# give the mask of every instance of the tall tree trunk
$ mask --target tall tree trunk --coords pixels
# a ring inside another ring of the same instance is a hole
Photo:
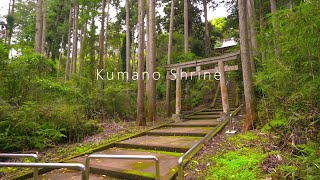
[[[73,64],[72,71],[73,74],[76,74],[77,65],[77,61],[78,47],[77,48],[78,42],[78,8],[79,10],[78,5],[78,4],[77,2],[74,6],[74,20],[73,37],[73,48],[71,49],[73,49],[72,53],[73,51],[72,60]]]
[[[266,25],[262,7],[260,7],[259,17],[260,21],[260,26],[261,42],[261,60],[262,64],[265,64],[266,60],[266,50],[265,33],[265,27]],[[260,2],[262,1],[264,0],[260,0]]]
[[[189,35],[189,16],[189,0],[184,0],[184,53],[187,54],[189,50],[189,41],[188,43]],[[185,109],[187,110],[191,109],[191,96],[190,85],[190,81],[186,79],[186,85],[185,92],[186,90],[185,99],[186,103],[185,104]]]
[[[69,79],[70,64],[70,60],[71,44],[71,40],[72,24],[73,20],[72,15],[72,9],[74,8],[70,7],[69,18],[69,23],[68,38],[68,45],[67,52],[66,63],[65,76],[65,80],[68,81]]]
[[[293,4],[292,0],[288,0],[288,8],[291,9],[293,8]]]
[[[90,78],[92,81],[92,83],[94,83],[96,79],[95,74],[94,75],[95,70],[97,67],[95,62],[96,60],[96,48],[95,43],[92,39],[95,33],[96,28],[95,27],[95,17],[93,16],[91,20],[90,28],[90,32],[87,33],[90,33],[90,46],[93,46],[90,49],[89,55],[90,57],[90,66],[89,68],[91,73],[90,74]]]
[[[188,52],[189,47],[188,38],[189,37],[188,34],[188,0],[184,0],[184,53],[187,54]]]
[[[80,35],[80,48],[79,63],[79,68],[78,73],[79,79],[81,78],[82,68],[83,68],[85,53],[84,55],[84,50],[86,39],[87,25],[87,21],[82,28]]]
[[[279,57],[280,55],[280,49],[278,40],[279,36],[279,34],[278,29],[279,29],[277,17],[275,17],[275,13],[277,12],[277,7],[276,0],[270,0],[271,13],[273,14],[274,18],[273,22],[272,20],[272,24],[274,31],[274,39],[275,53],[276,57]]]
[[[13,32],[14,20],[15,22],[14,16],[15,4],[15,0],[12,0],[12,2],[11,7],[9,5],[9,9],[11,8],[11,10],[9,10],[9,13],[11,16],[12,18],[13,16],[13,22],[11,22],[11,24],[9,28],[8,37],[8,43],[6,43],[10,46],[11,45],[11,41]]]
[[[36,9],[36,25],[35,40],[35,44],[34,51],[37,53],[41,53],[42,34],[42,25],[43,27],[42,20],[42,0],[37,0]]]
[[[129,12],[130,14],[129,9],[129,0],[126,0],[125,8],[126,10],[126,71],[128,74],[127,82],[129,82],[131,78],[129,77],[131,77],[130,66],[130,28],[129,19],[130,21]]]
[[[246,119],[244,125],[244,130],[249,130],[254,128],[254,122],[256,118],[255,103],[254,91],[253,86],[253,82],[250,64],[249,59],[248,48],[249,46],[247,30],[246,7],[246,0],[238,0],[239,19],[240,39],[241,57],[243,76],[244,90],[246,109]]]
[[[154,78],[152,76],[154,73],[156,69],[155,50],[155,44],[156,32],[155,27],[156,29],[155,18],[155,4],[156,0],[149,0],[149,30],[148,49],[149,53],[148,58],[149,67],[148,72],[151,77],[148,81],[149,85],[148,84],[147,94],[148,118],[146,118],[150,121],[154,122],[156,119],[156,82]]]
[[[59,54],[58,66],[57,71],[57,80],[58,80],[60,75],[60,71],[61,61],[63,53],[64,41],[64,37],[62,34],[61,41],[61,52]]]
[[[132,46],[131,44],[132,48],[132,72],[136,72],[136,68],[135,55],[135,35],[134,37],[135,33],[135,26],[133,26],[132,31]]]
[[[5,42],[7,45],[8,41],[7,43],[9,36],[9,30],[10,29],[6,28],[5,33]],[[11,2],[13,1],[9,0],[8,8],[9,6],[8,11],[8,15],[12,14],[11,13]]]
[[[255,28],[255,15],[254,0],[247,0],[247,4],[248,24],[248,30],[250,39],[249,44],[250,50],[249,48],[250,54],[250,63],[252,75],[254,78],[256,69],[255,66],[254,57],[258,54],[258,50],[257,35]]]
[[[168,60],[167,64],[170,65],[172,62],[172,56],[173,36],[173,32],[174,14],[174,0],[171,0],[171,5],[170,22],[169,31],[168,48]],[[170,117],[171,115],[171,102],[170,98],[171,94],[171,83],[170,79],[166,79],[166,109],[167,117]],[[167,76],[171,75],[170,74],[169,70],[168,72],[167,70]]]
[[[105,55],[107,58],[108,50],[108,29],[110,13],[110,0],[107,0],[107,9],[106,20],[105,35]],[[105,69],[107,69],[106,65],[106,61],[105,64]]]
[[[146,124],[145,114],[144,107],[144,82],[143,78],[144,66],[144,44],[145,38],[144,40],[145,35],[144,28],[144,0],[138,0],[138,30],[139,28],[138,41],[139,54],[138,65],[138,85],[137,104],[137,117],[136,121],[137,125],[141,126],[145,126]]]
[[[145,56],[146,62],[146,72],[149,72],[149,53],[150,55],[149,51],[150,47],[149,49],[149,22],[150,18],[149,13],[149,0],[146,0],[146,8],[147,6],[146,11],[146,39],[145,43],[146,42],[145,46],[146,52],[146,58]],[[146,91],[150,90],[149,89],[149,80],[147,77],[146,82]]]
[[[45,54],[46,37],[47,21],[47,0],[43,0],[43,20],[42,35],[41,51],[42,54]]]
[[[205,40],[206,52],[206,56],[209,57],[210,57],[211,51],[210,39],[209,34],[208,18],[207,13],[208,13],[207,10],[207,0],[203,0],[204,17],[205,21]]]
[[[102,0],[102,9],[101,26],[99,42],[99,71],[103,69],[104,67],[104,36],[105,16],[105,14],[106,0]],[[99,79],[98,85],[98,89],[101,91],[103,88],[103,80],[101,79]],[[103,76],[104,72],[103,74],[102,72],[102,78]]]

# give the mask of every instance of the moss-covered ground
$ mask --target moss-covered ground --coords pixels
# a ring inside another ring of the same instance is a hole
[[[320,148],[319,144],[311,143],[304,145],[299,145],[293,147],[289,144],[285,147],[280,147],[276,146],[277,137],[256,130],[234,135],[228,135],[221,133],[214,137],[189,163],[185,169],[184,175],[186,180],[193,179],[218,180],[232,179],[237,180],[266,179],[309,179],[316,180],[320,179]]]

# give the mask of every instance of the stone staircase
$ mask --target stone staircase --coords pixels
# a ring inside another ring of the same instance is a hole
[[[203,137],[207,135],[211,130],[221,123],[221,122],[216,119],[219,118],[222,112],[221,97],[218,95],[214,106],[194,113],[185,117],[184,121],[171,123],[146,132],[134,137],[113,144],[104,150],[94,153],[97,154],[120,155],[154,155],[159,159],[161,180],[174,179],[177,174],[178,168],[178,159],[193,146]],[[137,179],[142,180],[155,178],[155,165],[153,161],[141,160],[96,159],[92,159],[90,166],[90,180],[103,179]],[[39,176],[39,179],[63,180],[70,179],[70,180],[81,179],[81,175],[78,171],[63,169],[58,169],[46,173]],[[69,160],[68,162],[85,164],[86,155]],[[234,101],[234,96],[229,97],[230,105],[230,111],[236,109]]]

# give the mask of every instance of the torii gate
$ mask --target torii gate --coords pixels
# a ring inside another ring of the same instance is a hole
[[[194,76],[198,76],[203,75],[210,74],[218,72],[220,73],[220,82],[223,111],[224,113],[228,113],[229,111],[228,95],[225,77],[225,72],[230,71],[238,70],[238,65],[232,66],[224,66],[224,62],[236,60],[240,54],[240,50],[236,52],[230,53],[215,57],[206,58],[204,59],[186,62],[168,65],[166,66],[167,74],[166,80],[170,82],[173,78],[171,77],[175,76],[176,84],[176,95],[175,114],[173,114],[173,119],[177,120],[181,120],[181,79],[185,77],[186,78]],[[211,64],[217,65],[219,66],[212,69],[208,69],[202,70],[200,66],[207,65]],[[191,68],[196,66],[196,71],[191,72],[181,73],[184,68]],[[169,92],[167,88],[166,96],[169,97]],[[170,98],[167,99],[167,104],[170,103]],[[171,73],[174,69],[176,73]]]

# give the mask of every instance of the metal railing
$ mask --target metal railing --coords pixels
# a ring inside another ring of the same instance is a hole
[[[239,104],[239,107],[231,113],[230,112],[229,118],[229,122],[228,126],[229,132],[233,131],[232,119],[234,115],[236,115],[239,111],[239,109],[240,111],[243,105],[242,103],[240,106]]]
[[[12,158],[19,157],[25,158],[25,157],[29,158],[33,158],[36,164],[39,160],[39,156],[36,154],[16,154],[4,153],[0,153],[0,157]],[[38,176],[38,168],[35,167],[34,169],[33,176],[37,178]]]
[[[228,120],[228,115],[221,123],[212,130],[204,137],[201,139],[190,149],[182,156],[179,158],[178,163],[178,179],[181,180],[183,179],[183,161],[192,154],[195,153],[196,150],[207,141],[218,128],[227,120]],[[231,115],[236,115],[239,110],[240,110],[242,105],[240,105],[237,109],[230,114]],[[232,119],[232,116],[229,116],[229,118],[231,117]]]
[[[160,180],[160,164],[158,159],[156,156],[148,155],[111,155],[95,154],[91,154],[93,155],[89,155],[86,159],[86,165],[87,169],[85,175],[87,179],[89,179],[90,167],[90,159],[126,159],[143,160],[151,160],[155,161],[156,176],[155,179]]]
[[[77,170],[81,171],[81,180],[88,180],[85,175],[86,169],[86,168],[83,164],[77,163],[20,163],[4,162],[0,162],[0,167],[26,167],[43,168],[54,168],[56,169],[61,168],[65,168]],[[35,180],[38,178],[34,176],[33,179]]]

